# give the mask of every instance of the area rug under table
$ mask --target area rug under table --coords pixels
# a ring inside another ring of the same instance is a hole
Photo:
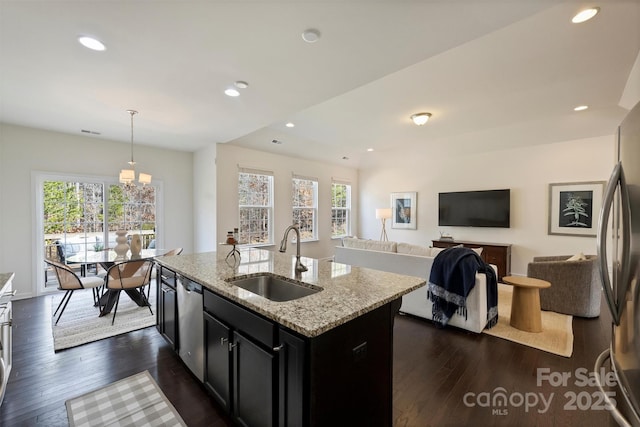
[[[105,387],[70,400],[66,401],[67,411],[70,427],[98,426],[133,426],[137,427],[150,426],[187,426],[173,406],[162,392],[147,370],[140,373],[113,383]]]
[[[499,315],[498,324],[491,328],[483,330],[483,333],[515,342],[558,355],[566,357],[570,357],[573,350],[573,345],[572,316],[562,314],[548,311],[542,311],[542,325],[543,331],[538,333],[522,331],[510,326],[511,301],[513,292],[513,287],[505,284],[498,284],[498,309]]]
[[[75,291],[57,325],[53,316],[51,321],[54,344],[54,350],[57,351],[73,347],[155,325],[156,317],[150,312],[148,307],[140,307],[124,293],[121,294],[116,317],[113,325],[111,325],[113,312],[103,317],[99,317],[99,309],[93,305],[93,298],[91,290]],[[52,297],[52,306],[51,313],[53,313],[63,295],[63,291]],[[152,309],[155,307],[155,291],[152,286],[152,291],[149,299]]]

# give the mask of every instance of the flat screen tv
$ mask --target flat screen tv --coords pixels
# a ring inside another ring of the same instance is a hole
[[[439,226],[487,227],[506,228],[510,227],[510,189],[502,189],[500,190],[468,191],[439,193]]]

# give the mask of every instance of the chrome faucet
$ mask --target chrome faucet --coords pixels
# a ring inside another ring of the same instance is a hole
[[[300,260],[300,246],[301,240],[299,228],[299,224],[294,224],[285,229],[284,236],[282,240],[280,245],[279,252],[283,253],[286,252],[287,240],[289,232],[293,229],[296,234],[296,242],[297,248],[296,257],[295,272],[303,272],[308,270],[307,267],[302,264]]]

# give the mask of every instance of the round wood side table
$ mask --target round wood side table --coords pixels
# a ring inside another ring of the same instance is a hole
[[[505,276],[501,279],[504,283],[514,286],[511,310],[510,325],[518,329],[529,332],[542,332],[540,300],[539,289],[551,287],[551,282],[533,278],[518,276]]]

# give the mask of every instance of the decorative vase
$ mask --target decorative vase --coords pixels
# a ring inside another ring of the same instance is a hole
[[[125,258],[129,249],[129,245],[128,245],[126,236],[127,232],[126,230],[116,230],[116,236],[117,234],[116,241],[117,245],[113,248],[116,254],[118,259]]]
[[[139,234],[135,234],[131,236],[130,249],[132,257],[139,257],[141,252],[142,246],[142,242],[141,235]]]

